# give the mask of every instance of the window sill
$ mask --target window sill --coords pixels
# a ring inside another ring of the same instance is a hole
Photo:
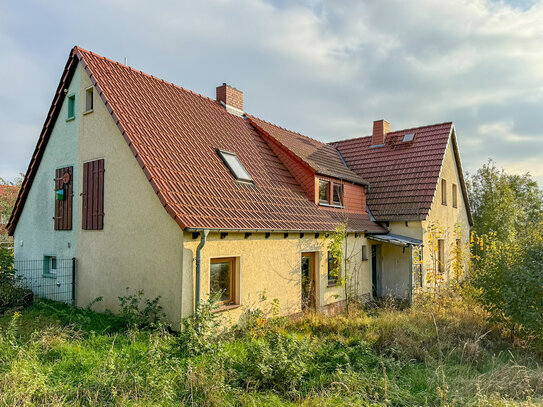
[[[71,116],[73,117],[69,117],[66,119],[66,123],[67,122],[75,120],[75,116]]]
[[[216,310],[215,310],[212,312],[218,313],[227,311],[235,309],[241,307],[241,305],[239,304],[229,304],[231,305],[226,305],[222,306]]]
[[[319,205],[322,206],[327,207],[340,209],[344,209],[345,207],[341,205],[331,205],[327,203],[325,203],[319,202]]]
[[[83,115],[86,115],[93,112],[94,110],[95,109],[91,109],[89,110],[88,110],[84,112],[83,111]]]

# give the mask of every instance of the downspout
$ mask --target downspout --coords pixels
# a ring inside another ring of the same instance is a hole
[[[201,251],[206,243],[208,234],[209,234],[209,229],[203,229],[201,236],[201,240],[196,250],[196,278],[195,301],[195,306],[199,305],[200,300],[201,286]]]
[[[409,305],[412,305],[413,295],[413,288],[414,290],[413,283],[413,262],[412,264],[413,258],[413,246],[409,244],[409,277],[410,275],[409,282]]]

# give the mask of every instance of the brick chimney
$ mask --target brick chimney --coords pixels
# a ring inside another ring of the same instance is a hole
[[[378,120],[373,122],[372,146],[383,145],[385,141],[386,134],[390,132],[390,126],[388,122],[384,120]]]
[[[216,99],[218,102],[222,102],[228,107],[236,109],[242,113],[243,111],[243,92],[240,91],[224,83],[216,88]]]

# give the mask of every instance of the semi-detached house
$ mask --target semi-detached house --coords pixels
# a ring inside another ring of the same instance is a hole
[[[424,254],[426,228],[437,219],[451,232],[459,223],[468,231],[470,219],[453,123],[389,132],[385,121],[375,121],[373,136],[327,144],[264,121],[243,111],[243,92],[224,84],[218,87],[215,99],[208,98],[75,46],[71,52],[29,166],[7,229],[14,237],[15,259],[43,260],[43,278],[55,278],[52,266],[57,258],[77,259],[77,305],[84,306],[100,296],[104,300],[97,306],[114,310],[127,287],[145,292],[146,297],[159,297],[169,320],[175,324],[194,311],[195,303],[213,293],[218,294],[222,311],[234,321],[247,308],[258,306],[263,293],[269,301],[277,299],[282,314],[294,314],[306,309],[333,310],[344,301],[344,288],[337,286],[328,247],[331,232],[346,224],[346,260],[340,272],[351,276],[353,292],[362,299],[388,295],[407,297],[424,281],[425,265],[413,261],[413,253]],[[442,263],[445,271],[451,261],[443,249]],[[450,236],[443,246],[453,244]]]

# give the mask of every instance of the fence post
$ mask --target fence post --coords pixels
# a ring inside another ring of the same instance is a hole
[[[76,306],[76,259],[74,256],[72,259],[72,305]]]

